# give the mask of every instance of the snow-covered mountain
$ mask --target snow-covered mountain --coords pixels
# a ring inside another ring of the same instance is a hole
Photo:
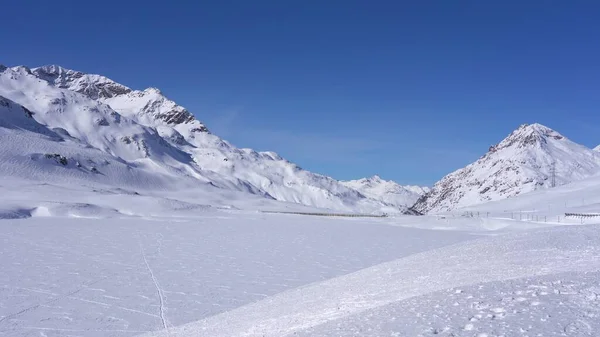
[[[600,151],[600,145],[599,145],[595,147],[594,150],[596,151]]]
[[[350,188],[358,191],[370,198],[381,201],[387,204],[395,206],[399,208],[405,208],[414,204],[421,196],[430,191],[430,187],[413,186],[411,185],[403,186],[391,180],[385,180],[377,175],[372,177],[355,180],[345,181],[341,181],[342,184]]]
[[[486,154],[473,163],[446,176],[434,185],[431,191],[419,199],[412,208],[422,213],[447,211],[463,207],[511,197],[535,190],[561,185],[588,177],[600,172],[600,153],[571,141],[554,130],[539,124],[523,124],[497,145],[491,146]]]
[[[164,96],[158,89],[134,90],[100,75],[90,75],[56,66],[48,66],[31,69],[21,66],[10,68],[2,66],[0,70],[0,94],[10,109],[3,109],[1,113],[8,117],[7,111],[29,111],[32,118],[25,128],[16,125],[23,122],[23,117],[3,119],[4,132],[13,137],[2,142],[3,153],[11,158],[0,158],[2,162],[17,165],[11,171],[1,170],[3,175],[22,175],[26,171],[33,179],[90,182],[147,189],[212,188],[247,192],[272,199],[337,210],[363,212],[394,211],[387,206],[343,185],[334,179],[307,171],[271,152],[257,152],[253,150],[237,148],[213,134],[187,110]],[[45,166],[35,166],[36,159],[45,160],[55,155],[66,159],[69,164],[54,166],[51,171]],[[40,140],[34,140],[30,128],[44,130],[34,136]]]

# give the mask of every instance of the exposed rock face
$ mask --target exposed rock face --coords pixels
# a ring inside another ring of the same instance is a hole
[[[103,76],[97,75],[90,75],[77,71],[66,69],[56,65],[50,65],[36,68],[31,72],[36,76],[51,83],[60,88],[67,89],[81,93],[95,100],[105,98],[109,98],[129,93],[131,89],[115,82]]]
[[[148,88],[142,91],[133,90],[106,77],[99,75],[89,74],[60,67],[56,65],[49,65],[33,69],[32,74],[52,84],[57,87],[81,93],[94,100],[104,102],[120,112],[121,108],[132,114],[146,115],[147,119],[161,122],[167,125],[190,124],[200,124],[192,130],[198,132],[208,132],[207,128],[201,123],[186,109],[165,97],[158,88]]]

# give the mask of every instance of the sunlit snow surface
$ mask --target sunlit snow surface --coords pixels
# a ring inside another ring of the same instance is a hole
[[[499,282],[486,283],[464,287],[452,288],[399,302],[313,328],[296,334],[296,336],[482,336],[598,336],[600,329],[600,271],[590,273],[569,273]]]
[[[539,206],[582,195],[593,206],[597,178],[537,195],[490,204],[483,218],[448,215],[444,217],[336,218],[260,213],[258,209],[305,210],[310,209],[231,193],[184,190],[159,195],[144,191],[95,186],[58,186],[47,183],[0,179],[0,336],[234,336],[596,336],[600,331],[600,227],[596,225],[577,225],[581,220],[562,219],[560,224],[511,220],[497,216],[522,206],[544,209],[544,216],[553,217],[560,211]]]
[[[313,282],[321,281],[424,250],[453,243],[469,237],[464,234],[427,231],[352,221],[245,213],[213,212],[190,219],[125,219],[39,218],[23,220],[5,220],[0,223],[0,262],[2,269],[0,276],[0,334],[14,336],[132,336],[139,333],[178,325],[214,315]]]

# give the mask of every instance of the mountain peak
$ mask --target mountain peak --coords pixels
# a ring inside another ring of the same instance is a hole
[[[434,185],[432,192],[419,200],[414,208],[421,212],[439,212],[510,197],[542,188],[547,188],[555,186],[551,178],[554,173],[556,183],[560,185],[585,178],[597,173],[600,169],[600,154],[586,147],[571,141],[557,132],[541,124],[536,123],[521,125],[497,145],[492,146],[486,154],[467,166],[447,175]]]
[[[48,82],[57,87],[81,93],[95,100],[104,98],[108,98],[128,93],[133,90],[108,78],[100,75],[86,74],[82,72],[69,69],[56,65],[47,65],[33,69],[32,73],[39,78]]]
[[[499,143],[490,147],[490,152],[495,152],[501,149],[512,147],[521,148],[525,148],[535,146],[538,144],[546,144],[550,140],[558,140],[558,141],[566,139],[564,136],[552,129],[538,123],[534,123],[532,124],[522,124],[507,137]]]
[[[165,97],[157,87],[151,87],[141,91],[131,89],[104,76],[93,74],[89,74],[65,68],[58,65],[48,65],[33,69],[33,75],[59,88],[77,92],[83,94],[93,100],[98,100],[109,105],[123,115],[134,118],[135,114],[145,115],[169,125],[188,124],[191,132],[208,132],[210,131],[187,110]],[[154,125],[151,118],[145,125]]]
[[[521,131],[525,133],[534,133],[545,134],[553,133],[557,132],[548,127],[539,123],[533,123],[531,124],[525,123],[521,125],[517,129],[516,131]]]
[[[534,136],[540,138],[552,138],[558,140],[565,139],[562,135],[556,131],[550,128],[538,123],[531,124],[523,124],[508,137],[517,138],[526,138]]]
[[[31,69],[28,67],[21,65],[13,67],[11,69],[17,72],[25,73],[30,74],[32,73]]]
[[[80,79],[86,75],[82,72],[65,68],[58,65],[46,65],[39,67],[33,69],[32,73],[38,77],[44,80],[54,84],[63,84],[68,81],[72,81],[76,79]],[[105,79],[109,82],[111,80]]]
[[[155,87],[149,87],[144,90],[144,92],[148,93],[152,93],[160,95],[163,95],[160,89],[159,89]]]
[[[48,74],[56,75],[65,74],[79,74],[83,75],[83,73],[81,72],[65,68],[62,67],[58,65],[53,64],[51,65],[47,65],[36,68],[34,69],[37,70],[42,71]]]

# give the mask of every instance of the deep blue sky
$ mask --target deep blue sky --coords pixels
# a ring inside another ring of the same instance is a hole
[[[4,2],[0,15],[2,21],[0,64],[32,66],[56,64],[90,73],[99,73],[134,88],[157,87],[170,97],[193,112],[214,131],[237,146],[276,151],[302,167],[343,180],[376,174],[402,183],[431,184],[449,172],[476,159],[523,122],[540,122],[589,147],[600,143],[600,1],[279,1],[200,1],[196,2],[100,1],[17,1]]]

